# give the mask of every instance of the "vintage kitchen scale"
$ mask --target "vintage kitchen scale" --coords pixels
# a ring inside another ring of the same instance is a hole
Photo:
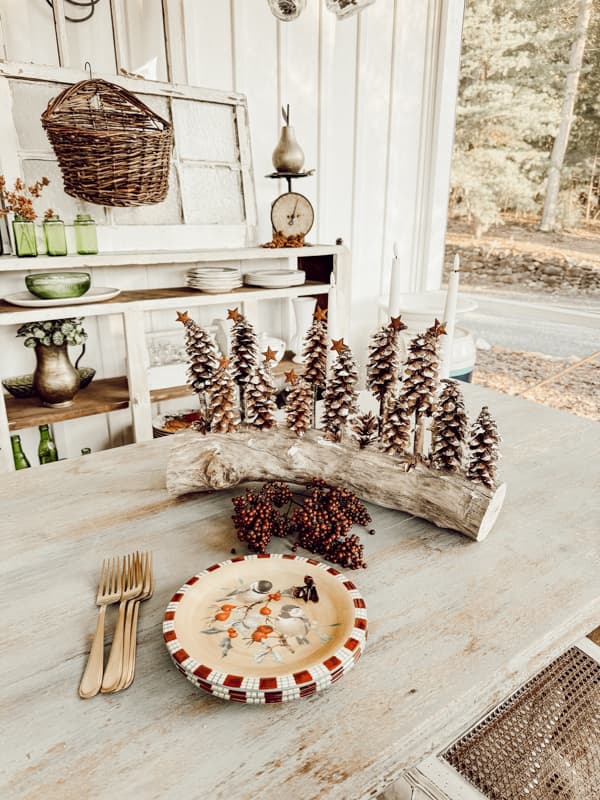
[[[296,139],[294,128],[289,124],[290,116],[289,104],[286,108],[282,108],[282,114],[285,124],[281,129],[280,139],[273,153],[273,165],[276,171],[266,176],[272,179],[279,179],[283,178],[287,181],[288,191],[282,194],[273,201],[271,208],[271,221],[274,234],[281,234],[287,238],[305,237],[312,228],[314,221],[314,209],[311,203],[305,195],[292,191],[292,180],[312,176],[316,170],[303,171],[304,159],[304,154]]]

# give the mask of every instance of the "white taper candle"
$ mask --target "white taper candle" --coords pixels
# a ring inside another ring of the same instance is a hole
[[[454,258],[453,267],[449,274],[448,284],[443,321],[446,326],[446,335],[442,338],[441,347],[440,378],[446,378],[450,377],[453,342],[456,318],[456,314],[460,273],[460,259],[457,253]]]
[[[401,273],[400,260],[398,256],[399,248],[398,243],[394,241],[393,248],[394,256],[392,261],[388,307],[388,312],[389,316],[397,316],[400,312],[401,278]]]

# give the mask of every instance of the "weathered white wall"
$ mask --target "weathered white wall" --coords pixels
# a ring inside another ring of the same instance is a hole
[[[271,15],[266,0],[162,0],[170,36],[165,49],[160,37],[161,0],[112,0],[127,31],[120,44],[126,69],[163,80],[170,60],[172,81],[245,93],[248,98],[257,199],[260,241],[270,239],[269,205],[285,185],[263,177],[272,170],[271,155],[279,134],[281,104],[289,103],[298,138],[305,152],[307,168],[315,167],[316,174],[295,184],[316,206],[316,222],[310,241],[332,242],[340,236],[351,249],[353,261],[353,324],[351,342],[360,355],[376,322],[377,297],[388,288],[393,241],[397,241],[404,270],[404,289],[438,288],[441,272],[463,5],[464,0],[379,0],[358,17],[339,22],[325,8],[324,0],[308,0],[306,12],[294,23],[280,23]],[[0,52],[11,60],[36,60],[57,65],[50,8],[42,1],[0,0]],[[94,22],[95,35],[85,24],[68,26],[69,44],[68,65],[81,68],[83,60],[91,60],[98,73],[115,71],[115,55],[110,33],[109,0],[101,0]],[[61,425],[95,448],[122,435],[128,412],[110,415],[113,424],[95,417]],[[1,370],[3,375],[31,369],[31,357],[13,344]],[[137,273],[107,273],[107,280],[124,287],[134,285]],[[162,278],[153,273],[153,286]],[[6,284],[1,292],[15,290]]]

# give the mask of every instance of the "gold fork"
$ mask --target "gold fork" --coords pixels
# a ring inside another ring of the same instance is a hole
[[[141,594],[129,604],[132,608],[128,628],[126,624],[125,653],[121,680],[117,690],[128,688],[133,681],[135,673],[137,642],[137,628],[140,602],[150,599],[153,593],[153,564],[151,551],[140,555],[143,579],[143,584]]]
[[[103,678],[104,632],[105,615],[107,605],[120,601],[122,586],[122,571],[120,559],[113,558],[103,560],[99,579],[96,603],[99,607],[96,629],[86,667],[80,683],[79,692],[80,696],[85,699],[95,696],[100,690]]]
[[[117,622],[109,657],[102,682],[101,690],[103,693],[115,691],[120,683],[123,666],[124,627],[127,602],[138,596],[142,589],[142,575],[139,554],[135,553],[127,556],[123,563],[122,580],[122,588]]]

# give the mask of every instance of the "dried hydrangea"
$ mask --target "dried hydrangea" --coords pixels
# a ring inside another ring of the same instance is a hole
[[[82,325],[83,318],[68,318],[49,321],[27,323],[19,327],[16,336],[25,338],[24,344],[26,347],[47,346],[53,345],[60,346],[64,344],[71,345],[81,345],[87,340],[88,336]]]

